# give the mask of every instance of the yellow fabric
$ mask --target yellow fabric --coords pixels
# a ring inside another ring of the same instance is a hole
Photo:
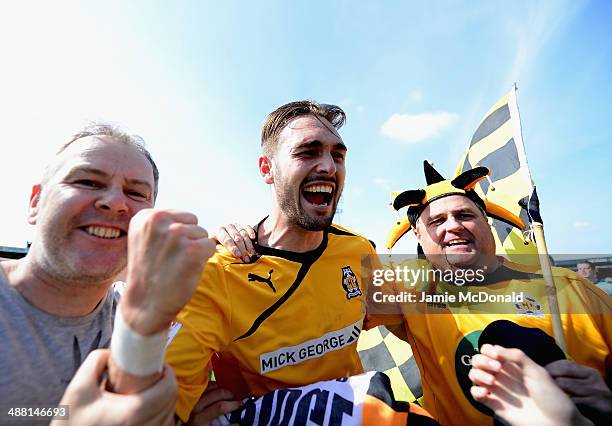
[[[497,313],[493,314],[492,306],[480,305],[470,306],[425,308],[423,312],[417,313],[415,309],[404,315],[403,319],[410,343],[421,373],[424,395],[424,407],[443,425],[492,424],[492,417],[482,413],[468,400],[469,384],[467,377],[471,355],[475,354],[479,335],[488,324],[499,319],[507,319],[525,327],[536,327],[553,336],[544,282],[537,267],[505,262],[505,266],[514,271],[533,273],[536,277],[502,281],[485,286],[471,287],[471,291],[484,291],[490,294],[507,294],[524,292],[532,297],[533,301],[522,303],[517,307],[512,303],[494,305]],[[612,345],[612,299],[588,281],[569,270],[561,268],[553,268],[569,358],[580,364],[593,367],[605,376],[605,361]],[[426,284],[421,288],[433,288],[437,294],[457,292],[460,288],[447,283],[438,283],[434,285]],[[388,324],[397,323],[397,316],[383,318]],[[464,380],[464,390],[460,384],[460,380]],[[524,313],[529,308],[533,313]]]
[[[512,88],[512,92],[506,94],[486,113],[480,124],[486,121],[492,113],[503,107],[508,107],[510,111],[510,117],[505,121],[499,124],[490,134],[470,145],[459,163],[456,174],[459,175],[466,170],[479,166],[485,166],[490,168],[492,173],[490,177],[492,184],[484,190],[482,182],[477,184],[474,189],[482,199],[497,204],[519,217],[529,226],[526,213],[517,202],[531,194],[533,186],[529,176],[527,165],[520,157],[520,152],[524,151],[520,129],[520,118],[513,115],[513,110],[518,110]],[[537,248],[534,243],[523,237],[521,230],[502,224],[500,229],[508,228],[508,232],[499,233],[497,227],[492,226],[492,231],[496,244],[496,252],[502,254],[513,262],[525,264],[538,265]],[[495,179],[495,172],[504,169],[511,164],[516,166],[511,174],[500,179]],[[517,156],[505,157],[494,157],[507,144],[514,145],[515,150],[505,150],[507,156],[513,151]],[[492,161],[493,156],[498,162],[503,161],[503,165]],[[495,219],[489,218],[489,223],[494,224]]]
[[[419,190],[406,191],[402,193],[393,192],[394,200],[392,204],[396,210],[406,206],[419,206],[423,208],[432,201],[438,198],[455,194],[466,195],[470,191],[475,189],[491,172],[487,166],[479,170],[467,170],[454,180],[441,180],[430,184]],[[479,197],[485,202],[483,207],[489,215],[503,219],[505,223],[511,224],[521,230],[525,229],[525,220],[520,217],[521,209],[518,203],[514,203],[513,208],[507,209],[506,205],[511,205],[513,200],[506,197],[490,197],[486,200],[482,195],[483,189],[479,187]],[[411,227],[410,221],[406,218],[402,220],[397,220],[387,234],[386,241],[386,247],[390,250],[395,244]],[[427,175],[433,171],[433,166],[424,163],[427,180],[431,180]],[[498,242],[506,238],[496,233]],[[496,202],[498,200],[510,202],[505,204]],[[435,179],[443,179],[439,174]],[[461,184],[461,188],[454,186]],[[471,146],[470,152],[475,147]]]
[[[427,186],[423,188],[425,191],[425,196],[421,202],[421,204],[426,204],[434,198],[438,197],[442,195],[453,194],[464,194],[467,192],[465,190],[457,188],[452,185],[450,180],[445,180]]]
[[[365,255],[375,255],[374,248],[367,239],[335,226],[326,231],[326,246],[316,261],[309,266],[303,255],[296,259],[288,252],[276,251],[276,255],[262,255],[255,263],[245,264],[235,258],[220,246],[205,267],[200,284],[193,298],[177,318],[181,328],[168,347],[166,358],[175,371],[179,387],[177,413],[185,422],[207,384],[211,358],[215,365],[215,375],[220,385],[232,391],[236,397],[261,395],[274,389],[299,386],[319,381],[361,373],[362,369],[356,349],[357,338],[365,312],[365,294],[366,287],[362,259]],[[290,348],[303,343],[301,355],[270,357],[279,361],[298,361],[293,365],[286,365],[273,371],[268,371],[273,362],[266,358],[267,367],[263,367],[259,356],[285,348],[284,353],[294,353]],[[328,339],[317,346],[308,346],[305,342],[327,335],[348,327],[350,332],[354,326],[357,330],[346,334],[341,346],[338,339]],[[250,336],[240,339],[267,310],[273,311]],[[248,280],[249,274],[254,274],[261,278],[270,278],[276,292],[265,282]],[[303,278],[292,294],[290,289],[299,277]],[[317,350],[326,352],[320,357],[316,358]],[[348,266],[353,274],[345,272]]]
[[[479,162],[493,151],[503,147],[512,137],[512,128],[511,121],[509,120],[498,127],[494,132],[482,139],[472,147],[470,149],[468,153],[468,157],[471,164],[478,164]]]
[[[385,242],[387,249],[391,249],[401,237],[409,231],[411,227],[411,225],[407,217],[404,216],[402,219],[396,221],[393,226],[387,234],[386,238],[386,242]]]
[[[509,103],[510,94],[508,92],[507,94],[503,96],[489,109],[485,115],[486,118],[488,116],[492,113],[504,105]]]

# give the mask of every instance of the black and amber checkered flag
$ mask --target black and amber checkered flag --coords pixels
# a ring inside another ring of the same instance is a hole
[[[552,272],[544,236],[542,219],[540,214],[538,197],[529,172],[522,136],[520,117],[516,97],[516,84],[510,92],[499,100],[486,114],[473,136],[466,153],[459,165],[457,173],[479,166],[489,167],[492,175],[486,180],[481,180],[474,189],[488,201],[498,204],[521,218],[528,229],[518,230],[505,223],[493,218],[489,218],[496,243],[497,253],[504,255],[514,262],[538,265],[543,269],[547,290],[547,296],[550,309],[554,335],[558,345],[565,351],[566,347]],[[534,241],[540,245],[539,250]]]
[[[534,194],[534,187],[530,176],[523,144],[520,119],[516,98],[516,86],[498,101],[484,116],[471,140],[467,151],[459,165],[457,175],[466,170],[479,166],[489,167],[491,175],[477,184],[475,189],[481,197],[500,205],[521,218],[528,228],[530,223],[527,207],[529,199]],[[489,218],[496,243],[497,252],[505,255],[512,260],[519,263],[532,263],[538,260],[538,256],[523,256],[527,254],[537,254],[537,249],[534,243],[526,236],[528,229],[521,231],[499,220]]]
[[[363,330],[359,338],[357,348],[363,367],[365,371],[378,371],[383,372],[390,378],[394,395],[397,400],[412,402],[422,399],[422,390],[419,370],[413,355],[410,345],[389,332],[383,325],[367,330]]]

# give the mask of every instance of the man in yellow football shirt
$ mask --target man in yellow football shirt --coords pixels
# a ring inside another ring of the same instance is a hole
[[[485,177],[489,170],[477,170],[462,179],[446,180],[429,165],[425,164],[428,187],[421,190],[406,191],[396,197],[395,208],[408,206],[407,217],[428,260],[418,264],[421,270],[443,271],[450,272],[442,278],[428,279],[418,283],[410,291],[416,294],[413,303],[403,303],[404,314],[401,320],[407,340],[411,345],[421,372],[423,383],[425,407],[441,424],[492,424],[492,411],[474,399],[470,392],[472,383],[468,376],[471,366],[471,358],[478,353],[480,337],[487,325],[504,318],[524,327],[537,328],[552,336],[552,328],[542,273],[538,268],[515,264],[495,255],[495,243],[487,219],[487,211],[493,211],[504,219],[502,211],[483,201],[471,188],[474,182]],[[561,360],[548,364],[547,370],[561,388],[569,394],[575,403],[586,405],[608,415],[612,414],[612,394],[603,379],[612,377],[610,349],[612,345],[612,302],[599,289],[572,271],[560,268],[553,268],[567,347],[567,356],[573,361]],[[467,270],[473,272],[471,281],[460,286],[447,276],[464,277]],[[376,322],[392,322],[393,315],[377,318]],[[376,310],[384,312],[384,307],[375,306]],[[510,222],[517,218],[504,217]]]
[[[196,294],[178,317],[174,336],[167,352],[167,360],[175,370],[179,387],[177,415],[186,422],[208,382],[211,365],[215,366],[215,376],[220,386],[231,391],[236,398],[261,395],[271,390],[296,386],[357,374],[363,371],[355,348],[365,313],[365,271],[361,260],[367,256],[375,258],[374,246],[366,238],[331,224],[344,184],[347,146],[337,132],[345,120],[345,113],[337,106],[302,100],[282,106],[269,115],[262,129],[262,153],[259,159],[259,170],[264,182],[272,187],[273,200],[270,214],[256,225],[253,244],[256,254],[249,259],[238,259],[221,246],[206,266]]]

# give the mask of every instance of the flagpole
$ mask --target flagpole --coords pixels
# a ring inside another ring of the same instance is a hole
[[[565,352],[567,352],[566,344],[561,320],[555,283],[552,274],[552,269],[544,235],[543,224],[535,221],[532,225],[536,244],[538,250],[540,263],[544,278],[552,325],[554,337],[559,347]]]
[[[566,353],[567,349],[561,318],[556,288],[553,277],[551,264],[544,234],[543,222],[539,210],[539,202],[535,186],[529,199],[528,211],[535,241],[539,256],[539,260],[544,279],[552,325],[553,335],[559,347]],[[525,163],[523,169],[530,185],[532,181],[527,164],[527,160],[522,138],[522,131],[520,118],[516,96],[517,86],[515,82],[511,91],[509,102],[509,107],[512,115],[516,115],[516,120],[512,120],[514,126],[518,126],[514,130],[515,141],[518,148],[519,161]]]

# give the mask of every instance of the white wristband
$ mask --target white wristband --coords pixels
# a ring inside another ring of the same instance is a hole
[[[139,376],[146,376],[154,373],[161,372],[164,362],[165,349],[168,331],[167,329],[157,334],[149,336],[143,336],[132,329],[125,321],[122,315],[121,304],[116,309],[113,333],[111,339],[111,355],[113,359],[122,370],[132,375]]]

